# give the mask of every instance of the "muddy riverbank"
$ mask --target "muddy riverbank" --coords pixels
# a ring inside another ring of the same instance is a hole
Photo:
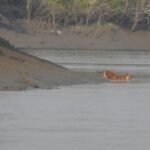
[[[140,32],[131,32],[126,30],[118,29],[117,30],[103,29],[96,32],[97,31],[92,31],[87,33],[82,32],[84,33],[73,32],[66,30],[61,30],[61,35],[54,34],[46,32],[42,32],[33,34],[25,33],[21,33],[6,29],[0,28],[0,35],[7,40],[16,47],[21,48],[28,48],[49,49],[70,49],[79,50],[83,49],[88,50],[118,50],[150,50],[150,43],[149,45],[150,39],[150,32],[138,31]]]
[[[49,61],[32,56],[18,51],[14,48],[6,41],[2,39],[0,39],[0,62],[1,60],[0,67],[0,90],[19,90],[31,88],[35,88],[48,89],[55,88],[59,86],[78,84],[98,83],[102,82],[100,78],[96,76],[96,72],[94,73],[90,73],[78,72],[72,71],[66,68]]]

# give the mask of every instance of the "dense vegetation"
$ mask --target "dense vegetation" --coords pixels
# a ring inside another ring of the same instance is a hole
[[[133,31],[142,29],[146,30],[150,29],[150,0],[1,0],[0,4],[1,3],[10,3],[16,5],[22,6],[24,9],[24,11],[29,22],[32,18],[33,19],[37,20],[39,22],[47,22],[51,28],[56,28],[57,25],[61,25],[65,26],[72,25],[83,25],[98,24],[102,24],[110,22],[130,29]]]

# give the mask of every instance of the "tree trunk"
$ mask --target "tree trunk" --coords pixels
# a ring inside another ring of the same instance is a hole
[[[139,12],[140,14],[140,2],[137,1],[135,13],[132,26],[131,29],[131,31],[135,31],[136,28],[139,21],[140,16]]]
[[[56,26],[55,14],[55,10],[53,9],[55,9],[52,5],[52,20],[53,30],[55,30]]]
[[[128,10],[129,4],[129,0],[126,0],[124,13],[125,15]]]
[[[31,19],[32,7],[32,0],[26,0],[26,4],[27,18],[27,19],[29,23]]]

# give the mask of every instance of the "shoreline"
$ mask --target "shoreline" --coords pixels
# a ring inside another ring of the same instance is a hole
[[[150,50],[150,32],[139,31],[137,32],[131,32],[124,30],[120,30],[116,32],[118,33],[114,33],[111,31],[101,31],[97,33],[97,37],[95,37],[89,34],[88,36],[84,34],[80,33],[79,34],[74,32],[61,30],[62,34],[60,35],[56,35],[48,33],[37,33],[33,34],[25,33],[18,33],[14,31],[0,28],[0,35],[11,43],[15,47],[19,49],[20,48],[33,49],[53,49],[80,50],[131,50]]]
[[[139,32],[133,33],[126,31],[122,31],[124,30],[119,31],[114,35],[109,31],[105,33],[100,37],[95,38],[91,36],[87,36],[83,34],[79,34],[71,32],[67,32],[61,31],[63,33],[60,35],[56,35],[45,33],[28,34],[24,33],[17,33],[13,31],[0,28],[0,36],[8,41],[14,47],[8,47],[2,44],[0,46],[1,55],[0,72],[1,72],[0,77],[0,90],[4,91],[15,90],[24,90],[29,88],[38,89],[51,89],[56,88],[62,86],[74,85],[89,84],[99,84],[105,82],[102,78],[97,76],[95,72],[73,71],[58,65],[52,62],[29,55],[23,52],[18,48],[27,49],[43,49],[52,50],[56,49],[79,50],[112,50],[118,51],[125,50],[134,50],[138,51],[142,50],[149,51],[150,49],[150,32]],[[16,49],[13,52],[12,49]]]
[[[97,76],[95,72],[91,72],[73,71],[69,69],[55,63],[27,54],[23,52],[20,52],[11,46],[8,42],[3,39],[0,38],[0,57],[1,61],[0,66],[0,90],[3,91],[15,91],[29,89],[52,89],[61,86],[77,85],[82,84],[95,84],[102,83],[102,79],[101,78]]]

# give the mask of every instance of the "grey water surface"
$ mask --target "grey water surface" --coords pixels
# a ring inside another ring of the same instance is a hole
[[[15,92],[0,92],[0,150],[148,150],[150,146],[150,82],[143,82],[145,81],[149,81],[150,65],[150,51],[114,51],[94,51],[56,50],[57,51],[49,50],[26,50],[26,52],[30,53],[60,64],[75,70],[95,71],[101,69],[111,68],[123,72],[130,71],[131,73],[140,74],[141,76],[133,83],[128,82],[124,83],[113,83],[109,82],[93,85],[84,85],[61,87],[59,89],[47,90],[31,90]],[[142,82],[138,82],[139,78]]]
[[[135,71],[150,72],[150,51],[148,50],[140,50],[142,51],[136,50],[61,50],[57,49],[53,50],[45,49],[47,50],[31,49],[24,49],[20,51],[22,51],[38,57],[43,58],[48,60],[59,64],[72,69],[85,70],[85,71],[89,70],[93,71],[101,69],[106,69],[110,68],[111,69],[115,69],[121,71],[121,70],[125,71],[126,70]]]

